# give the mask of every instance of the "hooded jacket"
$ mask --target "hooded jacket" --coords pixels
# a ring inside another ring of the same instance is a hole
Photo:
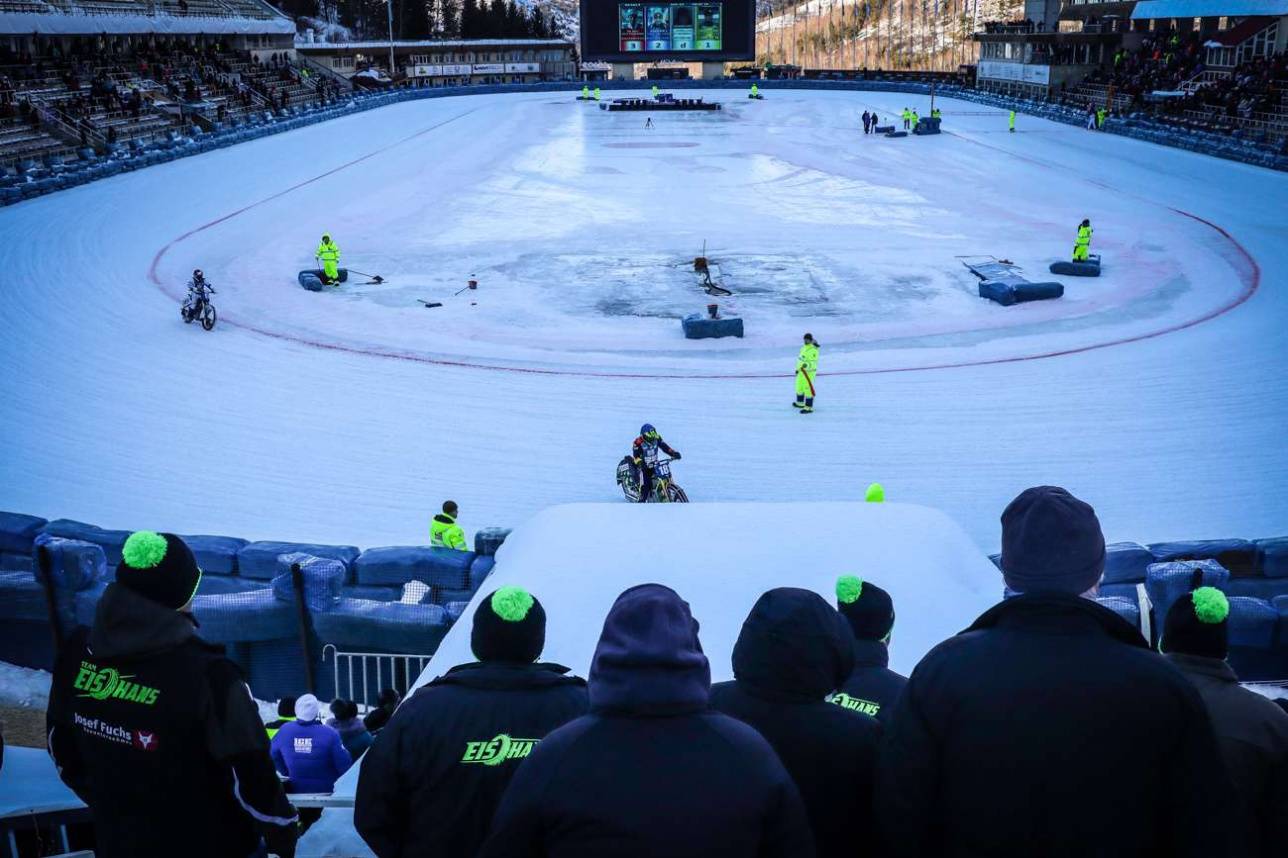
[[[711,693],[711,707],[754,727],[772,746],[801,793],[820,858],[856,858],[874,854],[876,847],[872,817],[872,791],[881,732],[880,725],[872,718],[829,704],[825,700],[849,674],[853,664],[852,633],[848,624],[835,609],[813,591],[781,587],[762,594],[744,623],[731,657],[736,680],[715,685]]]
[[[331,793],[337,780],[352,764],[352,757],[344,746],[339,733],[316,719],[306,722],[297,719],[284,725],[271,740],[271,756],[278,772],[289,778],[287,790],[291,793]]]
[[[328,719],[326,724],[337,731],[345,748],[355,763],[372,744],[373,738],[362,720],[356,716],[349,719],[342,720],[334,718]]]
[[[1179,672],[1146,646],[1136,629],[1108,609],[1077,596],[1046,592],[1018,595],[989,609],[969,629],[934,648],[917,666],[896,705],[879,762],[876,809],[885,830],[888,853],[901,856],[1047,858],[1137,858],[1148,855],[1207,858],[1227,855],[1223,836],[1231,820],[1227,781],[1210,723],[1197,693]]]
[[[418,690],[400,706],[365,755],[359,775],[354,818],[357,831],[380,858],[420,856],[442,858],[473,858],[484,840],[495,809],[523,758],[552,730],[587,712],[586,680],[571,675],[561,665],[487,662],[460,665]]]
[[[832,698],[832,703],[874,717],[884,725],[888,725],[897,699],[907,682],[906,678],[888,668],[889,651],[887,645],[881,641],[863,640],[855,638],[853,646],[855,667],[836,694]]]
[[[797,789],[767,742],[749,726],[708,709],[710,674],[687,603],[667,587],[651,584],[630,588],[617,599],[606,620],[589,675],[591,713],[551,733],[520,767],[498,810],[481,858],[605,858],[709,858],[788,858],[807,858],[815,854],[811,834]]]
[[[1224,660],[1170,652],[1166,657],[1194,684],[1209,713],[1226,766],[1239,799],[1237,805],[1240,816],[1231,829],[1238,839],[1236,854],[1252,858],[1282,855],[1288,841],[1288,715],[1270,700],[1239,685],[1237,675]]]
[[[264,835],[279,852],[291,855],[296,834],[296,814],[285,796],[269,758],[268,739],[247,685],[236,667],[223,656],[223,649],[198,639],[192,617],[164,607],[113,582],[100,599],[92,630],[79,629],[61,648],[54,672],[47,715],[48,748],[62,779],[91,809],[96,831],[95,854],[107,858],[150,858],[176,854],[206,858],[250,855]]]

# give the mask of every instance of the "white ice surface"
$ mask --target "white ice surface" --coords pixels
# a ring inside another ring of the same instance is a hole
[[[465,526],[516,525],[550,503],[614,500],[613,467],[643,420],[655,423],[685,455],[675,474],[694,500],[850,500],[877,479],[893,498],[944,508],[987,551],[998,546],[998,513],[1021,488],[1037,483],[1062,483],[1097,506],[1110,539],[1262,535],[1288,531],[1288,347],[1282,334],[1287,308],[1288,175],[1025,117],[1011,136],[1000,111],[944,100],[946,135],[895,141],[859,135],[857,113],[929,106],[904,94],[770,92],[757,104],[732,91],[708,93],[729,107],[720,114],[659,114],[647,133],[640,114],[607,114],[564,94],[476,96],[408,103],[131,173],[0,210],[0,507],[115,526],[378,545],[424,541],[429,515],[446,496],[460,502]],[[1091,216],[1106,273],[1099,281],[1065,278],[1065,300],[1004,309],[980,300],[956,255],[990,254],[1015,260],[1035,279],[1069,250],[1075,224]],[[675,316],[708,303],[684,265],[705,242],[736,296],[724,303],[747,318],[747,340],[683,341]],[[348,265],[389,278],[390,284],[307,294],[294,281],[325,229],[336,234]],[[788,408],[798,334],[809,329],[824,342],[817,413],[803,418]],[[223,322],[210,335],[179,323],[176,300],[188,271],[201,265],[213,279]],[[450,296],[473,273],[479,292]],[[441,300],[448,306],[427,311],[414,298]]]

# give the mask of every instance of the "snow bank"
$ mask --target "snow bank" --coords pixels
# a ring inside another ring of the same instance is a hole
[[[23,667],[0,661],[0,706],[36,709],[43,710],[47,708],[51,679],[51,674],[47,671]]]

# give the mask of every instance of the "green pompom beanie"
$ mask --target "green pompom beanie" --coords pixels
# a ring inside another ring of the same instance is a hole
[[[1169,653],[1185,654],[1217,659],[1225,659],[1228,653],[1228,619],[1231,605],[1225,594],[1215,587],[1201,586],[1176,600],[1169,609],[1166,615],[1160,648]]]
[[[475,613],[471,635],[471,647],[478,661],[498,661],[528,663],[535,661],[544,649],[546,622],[546,615],[540,602],[525,589],[515,586],[504,586],[490,594],[482,601]]]
[[[188,546],[177,535],[148,531],[139,531],[129,535],[122,548],[122,559],[116,570],[116,580],[118,584],[170,609],[177,610],[187,605],[195,595],[202,575],[195,558]]]
[[[836,583],[837,609],[847,620],[855,637],[860,640],[880,641],[886,638],[893,628],[895,616],[891,597],[886,591],[874,584],[851,575],[840,576]]]

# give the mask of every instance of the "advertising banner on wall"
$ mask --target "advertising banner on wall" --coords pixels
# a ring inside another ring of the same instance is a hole
[[[1027,83],[1039,85],[1050,85],[1050,66],[1013,62],[990,61],[986,60],[978,62],[977,69],[977,78]]]

